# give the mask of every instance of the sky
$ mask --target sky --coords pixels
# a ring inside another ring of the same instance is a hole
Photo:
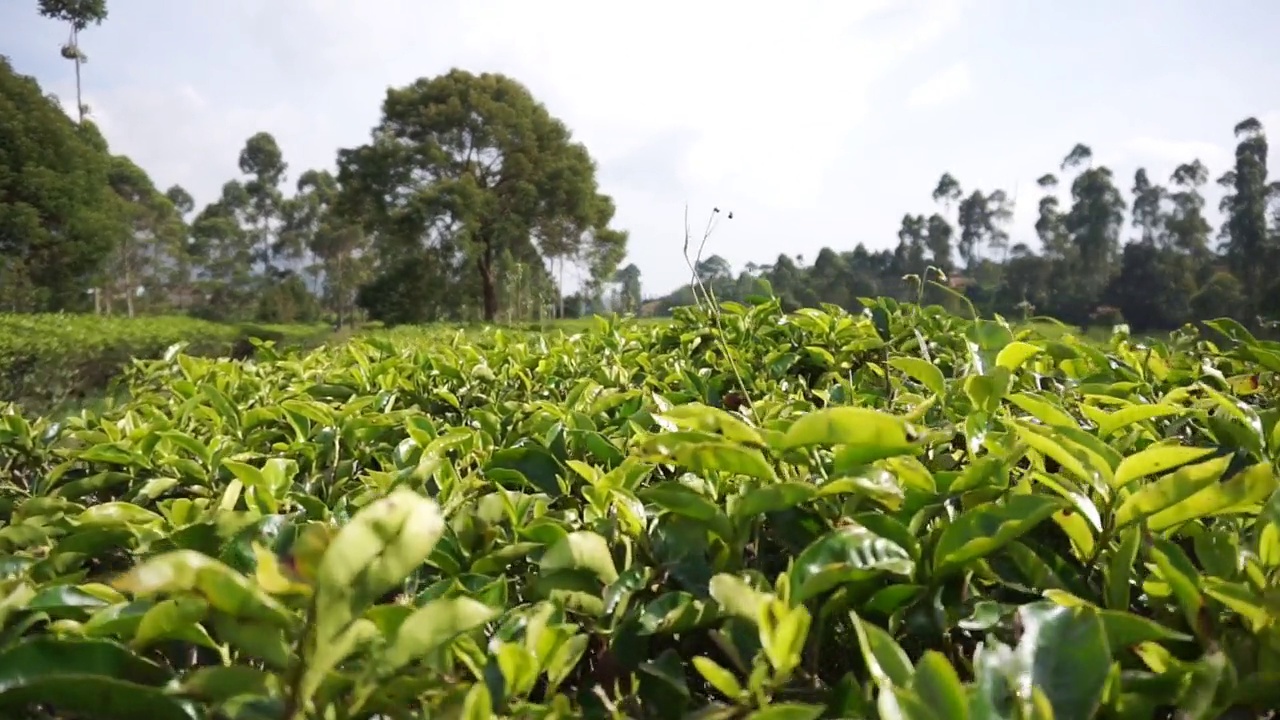
[[[307,168],[333,167],[337,149],[366,143],[387,89],[459,68],[504,73],[525,84],[597,159],[600,187],[617,202],[616,226],[630,231],[628,259],[640,267],[646,297],[666,293],[689,279],[682,249],[686,206],[696,236],[715,206],[735,216],[719,223],[706,248],[740,269],[748,262],[771,263],[781,252],[811,260],[821,248],[892,248],[903,213],[934,213],[931,193],[942,172],[952,172],[966,191],[1003,189],[1016,200],[1011,240],[1036,245],[1033,227],[1041,174],[1054,171],[1077,141],[1091,145],[1096,161],[1112,167],[1126,196],[1138,166],[1163,181],[1177,165],[1199,157],[1215,178],[1232,163],[1235,123],[1253,115],[1280,138],[1280,55],[1273,42],[1280,23],[1280,1],[1259,0],[796,0],[786,4],[749,1],[451,0],[108,0],[108,20],[83,32],[85,100],[115,152],[130,155],[162,188],[181,183],[203,205],[238,171],[237,157],[247,137],[264,130],[277,137],[294,180]],[[0,52],[74,109],[73,65],[58,56],[67,28],[37,15],[35,0],[0,1]],[[1271,166],[1280,164],[1273,140]]]

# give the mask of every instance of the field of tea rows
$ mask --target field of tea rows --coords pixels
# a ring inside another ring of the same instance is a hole
[[[684,308],[670,325],[600,321],[580,334],[393,330],[303,354],[265,348],[244,362],[172,354],[129,370],[130,401],[57,421],[0,408],[0,718],[39,719],[682,718],[781,720],[867,718],[933,720],[1254,717],[1280,706],[1280,344],[1259,342],[1233,322],[1146,345],[1119,336],[1101,345],[880,300],[862,316],[813,309],[785,316],[774,303],[727,305],[718,319]]]
[[[269,341],[282,346],[314,346],[333,331],[326,325],[223,324],[182,316],[154,316],[133,318],[87,314],[16,314],[0,312],[0,400],[16,401],[25,407],[52,410],[60,406],[79,404],[106,391],[112,380],[135,358],[150,359],[161,357],[170,346],[182,342],[188,354],[204,356],[245,355],[252,353],[255,341]]]

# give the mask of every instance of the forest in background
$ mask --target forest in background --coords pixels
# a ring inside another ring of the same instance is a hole
[[[78,96],[75,120],[31,78],[0,62],[0,311],[89,311],[110,314],[186,314],[219,321],[304,322],[360,318],[389,322],[529,320],[609,310],[659,315],[696,300],[691,286],[645,301],[638,267],[625,263],[628,233],[613,226],[614,203],[597,185],[595,161],[565,126],[512,77],[455,70],[387,91],[379,123],[363,146],[337,150],[336,170],[291,168],[272,134],[260,132],[247,139],[238,159],[241,176],[228,179],[217,198],[200,208],[181,186],[159,190],[145,170],[123,155],[113,154]],[[947,172],[932,191],[932,209],[905,214],[893,249],[823,249],[812,259],[781,254],[770,264],[749,263],[738,272],[719,254],[696,259],[694,275],[721,300],[743,299],[768,284],[790,309],[827,303],[858,311],[858,297],[878,296],[951,302],[945,294],[919,292],[919,278],[940,279],[983,312],[1014,316],[1047,315],[1075,324],[1128,322],[1135,329],[1173,329],[1189,321],[1228,316],[1257,328],[1280,315],[1280,209],[1280,184],[1268,178],[1266,129],[1252,116],[1237,123],[1234,166],[1216,170],[1191,157],[1164,180],[1139,168],[1129,189],[1081,143],[1073,147],[1058,168],[1039,179],[1038,248],[1011,241],[1012,200],[1004,189],[969,188]],[[74,63],[80,89],[81,31],[106,19],[105,0],[40,0],[39,10],[71,30],[61,54]],[[1219,228],[1209,222],[1204,191],[1211,181],[1224,189]],[[562,294],[566,265],[587,271],[576,292]]]
[[[1091,147],[1078,143],[1065,157],[1056,172],[1040,176],[1036,232],[1041,248],[1010,242],[1011,200],[1004,190],[965,189],[951,173],[942,174],[932,193],[935,212],[903,215],[896,248],[876,251],[861,244],[846,252],[825,247],[806,265],[804,257],[781,254],[770,264],[748,264],[739,274],[718,254],[696,264],[697,279],[721,300],[739,300],[761,291],[763,278],[789,309],[828,303],[859,311],[858,297],[889,296],[908,301],[920,298],[921,280],[938,280],[973,303],[979,311],[1014,317],[1045,315],[1077,325],[1128,323],[1135,330],[1171,330],[1196,320],[1229,317],[1258,328],[1280,318],[1280,183],[1268,178],[1268,144],[1263,126],[1252,116],[1235,125],[1235,165],[1217,176],[1197,158],[1178,166],[1164,183],[1138,168],[1127,197],[1110,168],[1094,163]],[[1204,189],[1211,180],[1226,191],[1218,207],[1224,221],[1216,229],[1207,217]],[[657,311],[695,302],[695,290],[687,285],[654,304]],[[949,293],[925,290],[927,299],[952,304]]]

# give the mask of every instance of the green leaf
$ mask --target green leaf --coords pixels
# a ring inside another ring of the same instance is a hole
[[[709,594],[725,612],[755,624],[762,610],[772,598],[770,594],[762,592],[754,588],[741,579],[732,575],[721,573],[712,578],[709,585]]]
[[[964,686],[952,665],[942,654],[934,650],[927,650],[920,658],[916,665],[909,688],[931,709],[936,717],[951,720],[966,720],[970,714]]]
[[[30,704],[41,703],[64,713],[107,720],[132,720],[138,717],[162,720],[197,720],[194,708],[177,698],[166,695],[162,688],[171,678],[170,673],[158,665],[135,655],[116,643],[103,640],[69,640],[45,636],[28,638],[0,653],[0,707],[7,708],[6,717]]]
[[[401,584],[412,571],[422,565],[443,535],[444,522],[437,504],[407,489],[401,489],[362,508],[330,542],[320,562],[316,577],[314,642],[303,681],[302,695],[307,698],[313,694],[325,675],[352,650],[359,637],[370,632],[367,621],[358,620],[366,608],[387,591]]]
[[[1111,666],[1111,652],[1103,624],[1094,610],[1088,607],[1069,608],[1049,602],[1037,602],[1018,608],[1023,631],[1015,652],[1018,659],[1029,674],[1028,683],[1043,690],[1053,709],[1053,720],[1090,720],[1095,717],[1101,705]]]
[[[819,445],[827,446],[844,445],[846,452],[857,453],[857,463],[864,464],[883,458],[914,453],[917,448],[909,439],[912,430],[906,422],[899,418],[876,410],[852,407],[830,407],[804,414],[790,426],[778,445],[779,449],[787,449]],[[847,456],[845,462],[856,462]]]
[[[618,574],[607,541],[597,533],[586,531],[577,531],[568,534],[560,539],[544,553],[539,563],[540,570],[546,574],[562,570],[580,570],[589,572],[606,585],[618,580]]]
[[[255,668],[241,665],[227,666],[199,667],[186,676],[181,686],[180,694],[213,703],[223,702],[238,696],[251,695],[269,695],[277,682],[271,674]]]
[[[789,598],[792,603],[801,603],[841,584],[870,578],[883,573],[890,573],[909,577],[916,567],[908,551],[897,544],[874,533],[860,524],[851,524],[828,533],[812,543],[797,556],[789,576],[790,590]]]
[[[140,649],[160,640],[176,639],[213,649],[218,648],[217,644],[200,624],[205,618],[211,605],[200,597],[182,596],[165,600],[152,607],[142,616],[132,641],[133,646]]]
[[[1018,438],[1045,456],[1053,459],[1087,485],[1100,490],[1109,487],[1112,481],[1112,471],[1102,458],[1092,457],[1087,449],[1068,440],[1060,435],[1056,435],[1050,430],[1042,430],[1019,422],[1015,427]]]
[[[286,628],[295,624],[294,616],[283,606],[243,576],[217,560],[192,550],[176,550],[147,560],[113,583],[116,589],[141,597],[197,592],[215,609],[232,616],[250,620],[262,621]]]
[[[646,487],[637,494],[642,501],[656,505],[664,510],[707,523],[710,529],[725,539],[732,537],[732,528],[727,517],[716,504],[687,486],[679,482],[672,481]]]
[[[509,470],[517,472],[534,488],[553,497],[559,496],[561,491],[558,479],[561,473],[561,467],[556,457],[544,448],[535,446],[525,446],[499,450],[493,453],[485,469],[487,473],[496,470]]]
[[[1030,359],[1043,351],[1038,347],[1025,342],[1015,340],[1002,348],[998,353],[995,360],[996,366],[1012,371],[1017,369]]]
[[[111,525],[131,525],[142,526],[163,522],[163,517],[155,513],[133,504],[125,502],[107,502],[88,507],[76,519],[82,525],[90,526]]]
[[[954,572],[973,560],[990,555],[1026,533],[1066,505],[1065,500],[1041,495],[1012,495],[1002,505],[986,504],[965,512],[944,528],[934,548],[934,573]]]
[[[744,694],[743,688],[732,673],[707,657],[701,656],[695,656],[692,660],[693,666],[708,683],[728,699],[735,700]]]
[[[1224,482],[1211,484],[1183,500],[1149,517],[1148,526],[1152,531],[1159,532],[1191,520],[1228,512],[1247,513],[1252,512],[1278,488],[1274,470],[1270,463],[1259,463],[1245,469]]]
[[[699,403],[689,403],[678,405],[662,413],[661,416],[669,419],[678,426],[687,429],[720,434],[729,441],[762,446],[766,444],[758,431],[726,411]]]
[[[1204,459],[1216,451],[1212,448],[1207,448],[1162,445],[1152,447],[1130,456],[1125,457],[1116,470],[1112,486],[1118,488],[1124,487],[1136,479],[1165,472]]]
[[[1061,427],[1078,428],[1079,424],[1070,414],[1058,407],[1036,396],[1026,393],[1017,393],[1006,396],[1006,400],[1013,404],[1047,425]]]
[[[850,612],[849,616],[859,641],[860,650],[864,661],[873,680],[883,690],[890,686],[907,687],[910,683],[914,672],[907,654],[888,632],[876,625],[864,622],[855,612]]]
[[[750,518],[790,508],[812,499],[817,493],[813,485],[801,483],[777,483],[750,490],[741,497],[733,509],[732,514],[735,519]]]
[[[1115,527],[1119,529],[1148,518],[1187,499],[1217,482],[1226,471],[1230,463],[1230,457],[1221,457],[1210,461],[1183,467],[1148,484],[1144,485],[1124,500],[1115,513]]]
[[[918,381],[936,395],[943,395],[945,391],[945,378],[942,372],[932,363],[920,358],[906,356],[889,358],[889,365],[899,370]]]
[[[1106,606],[1115,610],[1127,610],[1130,606],[1130,585],[1132,577],[1132,570],[1138,554],[1141,537],[1138,527],[1130,527],[1120,532],[1120,544],[1114,553],[1109,558],[1107,569]]]
[[[822,716],[825,710],[825,706],[796,703],[780,703],[778,704],[771,704],[746,716],[748,720],[816,720]]]
[[[1178,641],[1183,642],[1195,640],[1191,636],[1175,631],[1147,618],[1127,612],[1116,610],[1098,610],[1097,614],[1103,625],[1109,647],[1113,649],[1130,648],[1146,642]]]
[[[777,481],[775,471],[759,450],[734,443],[718,440],[689,441],[688,435],[681,433],[663,433],[647,439],[643,446],[645,451],[653,456],[671,461],[689,471],[698,474],[721,472],[744,475],[770,481]]]
[[[1186,411],[1170,405],[1158,404],[1142,404],[1129,406],[1108,415],[1098,423],[1098,436],[1104,438],[1132,424],[1159,417],[1177,415]]]
[[[388,646],[380,655],[378,659],[381,671],[386,674],[392,673],[416,659],[427,656],[457,637],[483,626],[498,615],[497,611],[478,601],[464,597],[451,598],[439,598],[428,602],[408,616],[397,628]]]

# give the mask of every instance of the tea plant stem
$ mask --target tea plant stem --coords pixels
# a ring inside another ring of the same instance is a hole
[[[312,633],[315,621],[315,603],[314,596],[308,606],[303,628],[294,646],[294,661],[290,669],[286,684],[287,694],[282,716],[284,720],[295,720],[304,709],[305,700],[302,696],[303,682],[305,677],[307,649],[308,645],[312,640]]]

